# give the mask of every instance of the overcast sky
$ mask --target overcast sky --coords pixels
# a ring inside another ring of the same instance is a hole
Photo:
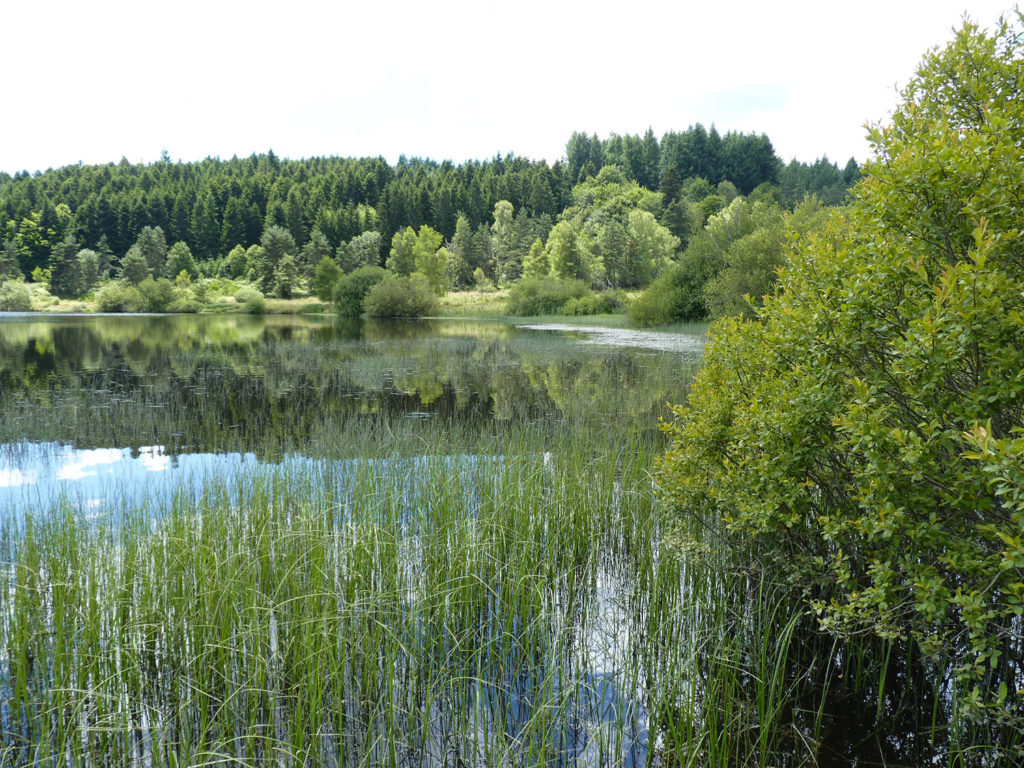
[[[967,12],[988,28],[1013,7],[1011,0],[695,1],[565,2],[560,0],[389,2],[180,0],[174,3],[111,0],[8,2],[0,30],[0,171],[38,170],[76,163],[155,162],[165,147],[173,159],[191,160],[274,151],[284,157],[381,155],[393,163],[400,154],[461,161],[509,153],[557,161],[573,130],[599,134],[680,131],[698,122],[726,131],[767,133],[783,160],[868,158],[863,124],[885,120],[925,51],[948,40]]]

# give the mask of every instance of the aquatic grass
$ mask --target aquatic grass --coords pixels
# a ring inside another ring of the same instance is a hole
[[[198,504],[184,494],[159,515],[148,509],[127,510],[103,524],[85,523],[68,507],[26,516],[23,534],[7,537],[14,567],[4,601],[3,644],[10,662],[10,707],[3,716],[4,743],[14,746],[8,764],[54,765],[65,754],[81,765],[126,765],[142,752],[153,765],[195,764],[222,759],[308,764],[406,764],[465,760],[564,762],[587,745],[596,696],[581,630],[592,607],[600,551],[610,545],[624,495],[614,472],[598,472],[593,458],[565,453],[561,462],[540,454],[454,464],[449,457],[425,457],[410,475],[408,463],[363,462],[346,478],[325,470],[312,479],[263,471],[230,489],[212,484]],[[335,500],[309,483],[345,489]],[[649,493],[626,497],[649,505]],[[626,738],[619,736],[605,742],[606,751]],[[612,730],[627,727],[622,713]]]

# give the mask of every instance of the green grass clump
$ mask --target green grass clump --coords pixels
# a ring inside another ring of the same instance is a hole
[[[28,516],[22,530],[7,524],[2,538],[11,566],[9,586],[0,597],[0,638],[9,673],[0,765],[129,765],[139,755],[155,766],[192,765],[227,759],[243,764],[320,765],[412,764],[425,756],[491,765],[528,761],[541,754],[568,760],[601,732],[600,744],[611,764],[630,745],[638,711],[627,705],[637,693],[638,667],[616,675],[616,711],[603,715],[592,692],[602,673],[592,657],[597,584],[619,580],[634,567],[621,530],[626,519],[630,541],[653,535],[651,508],[649,480],[623,463],[628,451],[615,456],[425,457],[413,462],[362,462],[301,477],[267,471],[245,478],[232,488],[210,485],[199,499],[182,496],[167,510],[128,510],[105,525],[86,524],[67,508]]]

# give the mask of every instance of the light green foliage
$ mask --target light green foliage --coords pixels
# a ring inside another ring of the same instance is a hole
[[[505,283],[518,278],[521,274],[521,265],[516,260],[516,235],[514,221],[514,209],[512,204],[506,200],[499,200],[494,207],[493,216],[494,220],[490,230],[491,234],[491,251],[495,266],[498,283]]]
[[[446,269],[448,258],[448,250],[442,247],[443,235],[427,225],[422,225],[417,234],[413,249],[413,254],[415,270],[426,278],[432,289],[438,295],[443,295],[447,289]]]
[[[333,299],[338,314],[344,316],[359,316],[363,311],[363,299],[371,288],[385,278],[388,273],[385,269],[374,266],[363,266],[348,274],[341,276],[335,285]]]
[[[242,313],[258,315],[266,314],[266,300],[260,291],[255,288],[246,286],[238,290],[235,295],[235,299]]]
[[[175,298],[174,286],[168,279],[147,277],[137,287],[141,299],[140,310],[147,312],[166,312]]]
[[[403,231],[395,233],[392,238],[392,244],[389,257],[386,261],[386,268],[393,273],[400,276],[408,276],[415,268],[415,259],[414,250],[416,243],[416,234],[412,227],[407,227]]]
[[[339,267],[348,272],[363,266],[379,266],[382,240],[379,231],[366,231],[349,241],[343,253],[342,245],[338,249],[337,256]]]
[[[190,278],[198,278],[199,272],[190,249],[186,243],[182,241],[178,241],[171,246],[167,255],[166,268],[166,273],[169,278],[174,278],[183,271],[187,273]]]
[[[787,238],[797,237],[823,228],[830,213],[814,198],[808,198],[796,206],[792,214],[784,215],[773,202],[761,202],[752,204],[750,220],[756,228],[725,246],[721,261],[722,268],[715,276],[709,279],[704,289],[705,302],[710,317],[715,318],[727,315],[753,317],[762,304],[763,297],[773,290],[779,270],[784,265],[787,251]]]
[[[549,234],[546,251],[547,260],[550,265],[550,275],[557,279],[580,279],[584,277],[585,273],[582,255],[577,236],[572,225],[566,221],[561,221],[554,226]]]
[[[708,277],[703,268],[704,264],[687,253],[681,257],[680,262],[667,268],[629,307],[630,318],[634,324],[641,326],[661,325],[683,321],[695,321],[705,317],[705,307],[703,297],[703,289]]]
[[[235,245],[228,254],[226,264],[227,276],[235,279],[245,276],[249,266],[246,249],[239,245]]]
[[[5,280],[0,283],[0,311],[11,311],[22,312],[31,310],[31,295],[27,285],[23,282],[18,280]]]
[[[299,263],[300,270],[303,276],[311,279],[316,268],[321,262],[323,258],[333,256],[335,250],[318,227],[314,227],[310,234],[309,240],[302,248]]]
[[[97,309],[102,312],[133,312],[138,310],[142,303],[142,297],[139,291],[135,286],[118,281],[113,281],[106,284],[96,292]]]
[[[550,271],[550,265],[544,245],[543,240],[537,239],[533,243],[527,256],[523,263],[523,277],[535,278],[544,277],[548,275]]]
[[[747,561],[769,563],[811,601],[825,627],[839,634],[866,632],[916,645],[953,697],[941,703],[957,734],[968,718],[983,724],[988,742],[1013,745],[1024,723],[1024,677],[1020,665],[1020,624],[1024,606],[1024,475],[1020,470],[1024,435],[1024,215],[1020,149],[1024,142],[1024,42],[1020,29],[1004,25],[994,37],[967,23],[947,49],[926,56],[889,125],[870,132],[876,151],[844,217],[834,217],[825,232],[802,240],[756,322],[725,321],[716,326],[701,374],[667,430],[673,445],[661,464],[660,482],[665,499],[730,540]]]
[[[246,269],[242,276],[251,281],[255,281],[258,277],[258,270],[263,260],[263,248],[258,244],[250,245],[246,252]]]
[[[596,176],[577,185],[573,191],[573,205],[566,209],[548,238],[548,255],[552,276],[586,279],[594,285],[635,286],[647,283],[679,246],[679,240],[658,223],[656,217],[662,214],[662,194],[652,192],[627,179],[620,168],[606,165]],[[569,230],[563,225],[569,225],[576,238],[575,246],[570,243]]]
[[[363,301],[363,309],[370,317],[418,317],[431,314],[435,310],[437,303],[434,290],[429,282],[423,275],[414,274],[407,277],[389,276],[369,289]]]
[[[18,252],[21,256],[22,269],[30,274],[37,268],[46,268],[46,261],[55,242],[59,242],[56,230],[43,221],[42,212],[32,211],[19,222],[13,241]]]
[[[481,291],[492,291],[496,290],[496,287],[481,267],[477,267],[473,274],[473,284],[476,290]]]
[[[653,214],[647,211],[638,209],[629,212],[627,233],[628,239],[627,254],[628,258],[620,280],[612,284],[630,287],[646,284],[671,261],[680,245],[680,240],[665,227],[658,223]]]
[[[333,294],[334,287],[342,273],[336,262],[329,256],[324,256],[316,266],[313,285],[315,294],[321,301],[330,301]]]

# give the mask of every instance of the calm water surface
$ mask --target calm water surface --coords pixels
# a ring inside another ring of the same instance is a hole
[[[467,321],[374,322],[270,316],[70,316],[0,315],[0,515],[65,502],[93,514],[105,506],[165,501],[176,492],[197,493],[212,478],[225,480],[268,464],[294,472],[309,471],[316,462],[414,453],[459,452],[459,447],[486,439],[497,454],[522,449],[522,430],[586,433],[590,430],[648,431],[655,440],[657,419],[665,413],[665,403],[681,400],[702,353],[704,336],[563,325],[522,325]]]

